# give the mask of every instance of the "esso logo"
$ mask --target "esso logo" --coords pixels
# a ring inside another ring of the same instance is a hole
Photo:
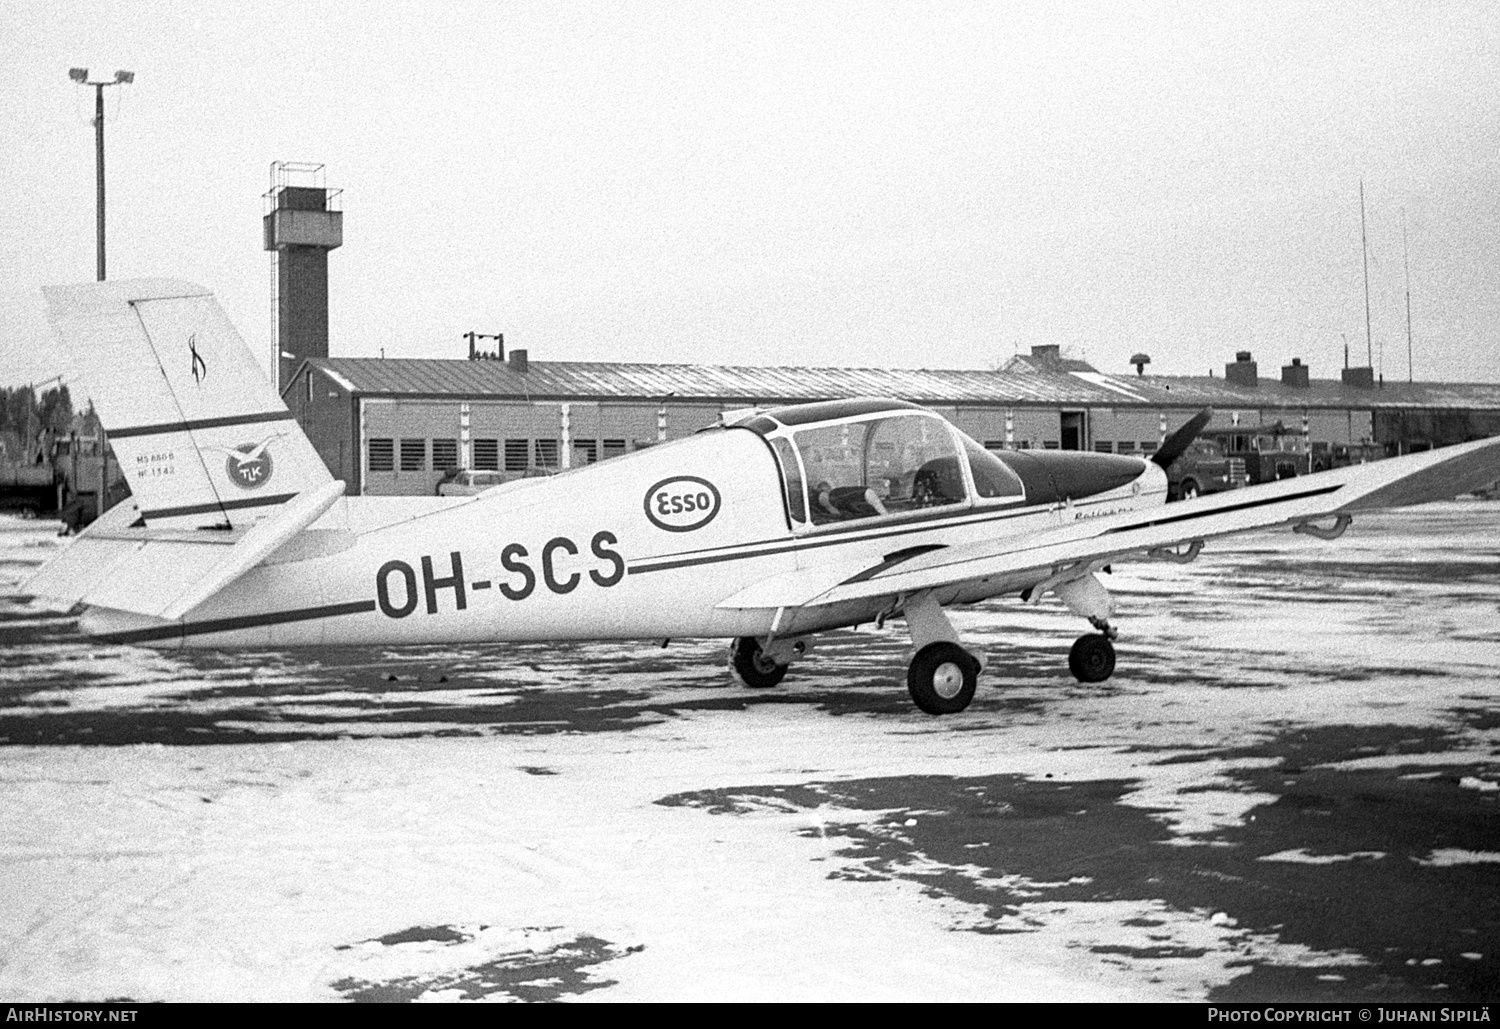
[[[717,514],[721,505],[720,494],[716,487],[705,479],[692,476],[676,476],[657,483],[647,492],[644,503],[645,512],[649,520],[658,527],[668,532],[686,532],[700,528],[710,522]]]

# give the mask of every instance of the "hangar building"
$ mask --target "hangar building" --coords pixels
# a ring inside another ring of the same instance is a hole
[[[1062,359],[1057,346],[1042,346],[994,371],[770,367],[531,361],[522,349],[496,360],[405,359],[304,357],[287,382],[282,395],[333,474],[363,494],[431,494],[449,468],[488,469],[520,477],[587,464],[680,437],[717,422],[724,411],[865,395],[889,396],[930,406],[989,448],[1085,449],[1119,453],[1151,453],[1162,438],[1206,405],[1216,411],[1209,432],[1273,433],[1314,454],[1361,443],[1390,455],[1500,433],[1500,384],[1376,383],[1368,368],[1345,369],[1338,380],[1311,379],[1308,367],[1295,359],[1277,378],[1261,378],[1249,352],[1240,352],[1221,378],[1102,374],[1084,363]]]

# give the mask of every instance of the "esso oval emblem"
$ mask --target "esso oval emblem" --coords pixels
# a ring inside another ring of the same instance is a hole
[[[648,490],[644,503],[645,512],[649,520],[658,527],[668,532],[685,532],[698,529],[712,521],[722,505],[719,490],[710,482],[700,477],[681,475],[662,480]]]

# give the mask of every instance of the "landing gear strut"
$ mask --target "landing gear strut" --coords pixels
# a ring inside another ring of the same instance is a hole
[[[1112,641],[1118,634],[1107,620],[1114,610],[1113,600],[1092,573],[1061,583],[1053,590],[1072,612],[1086,618],[1099,633],[1084,635],[1078,638],[1071,649],[1068,662],[1070,671],[1077,680],[1084,683],[1096,683],[1106,681],[1115,669],[1115,654]]]
[[[920,710],[933,715],[957,713],[965,709],[974,698],[981,661],[960,645],[957,634],[941,607],[928,591],[905,601],[903,611],[916,651],[908,670],[908,688],[914,702]]]

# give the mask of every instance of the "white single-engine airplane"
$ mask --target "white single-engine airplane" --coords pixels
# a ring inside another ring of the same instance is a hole
[[[981,662],[960,641],[943,608],[1010,593],[1034,602],[1050,592],[1095,628],[1072,647],[1069,668],[1080,682],[1105,681],[1114,669],[1112,601],[1096,575],[1111,564],[1134,560],[1191,561],[1209,538],[1276,526],[1331,539],[1359,512],[1454,496],[1500,477],[1500,437],[1200,498],[1167,507],[1164,470],[1208,419],[1207,411],[1167,439],[1153,459],[1082,452],[988,452],[936,414],[906,402],[862,397],[753,412],[690,437],[546,478],[520,480],[465,498],[344,496],[208,290],[182,281],[140,280],[48,288],[49,318],[75,357],[134,494],[131,501],[105,514],[27,584],[35,602],[55,610],[82,609],[83,632],[121,642],[218,648],[605,639],[728,637],[733,668],[751,687],[775,686],[820,631],[903,616],[915,650],[906,678],[916,706],[932,714],[960,712],[974,695]]]

